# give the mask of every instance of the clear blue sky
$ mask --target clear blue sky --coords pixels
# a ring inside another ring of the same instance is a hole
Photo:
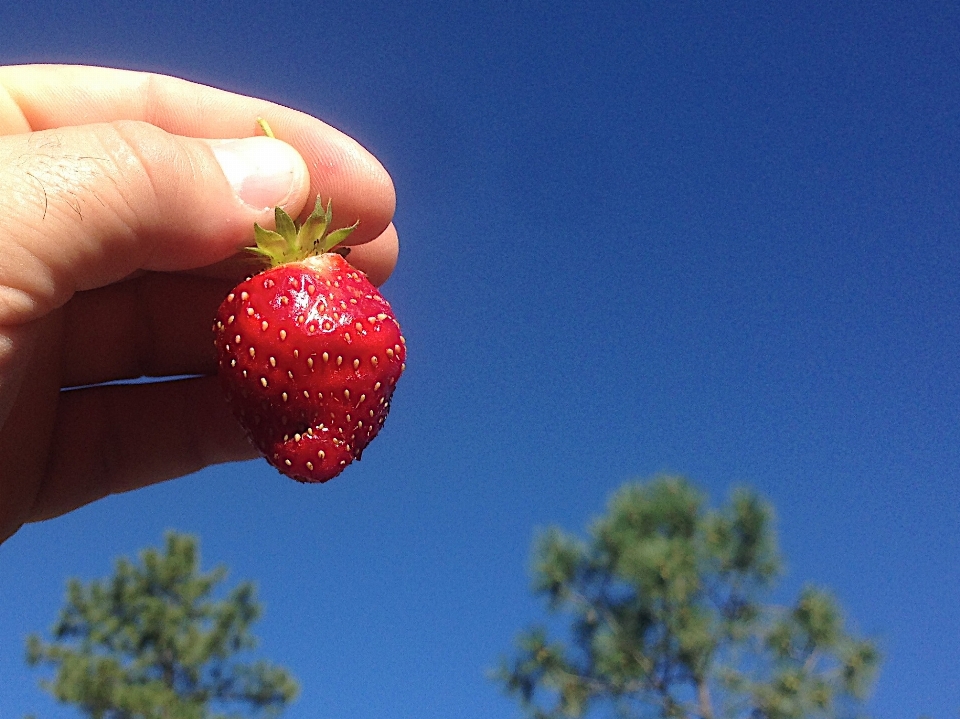
[[[404,326],[410,354],[387,427],[358,465],[324,487],[304,487],[278,477],[263,461],[226,466],[85,508],[65,518],[24,529],[0,548],[0,717],[74,718],[77,714],[50,704],[23,663],[23,635],[49,627],[62,603],[65,578],[107,576],[115,556],[158,544],[166,527],[200,534],[205,564],[226,563],[233,579],[256,579],[267,613],[258,627],[264,655],[293,669],[304,689],[287,719],[514,718],[519,713],[484,676],[523,625],[542,615],[528,591],[529,546],[536,527],[551,523],[580,530],[623,481],[664,471],[686,474],[720,501],[737,482],[757,487],[775,505],[788,569],[779,597],[787,600],[807,581],[833,588],[857,629],[878,638],[887,658],[870,711],[883,717],[956,716],[960,700],[960,5],[951,2],[513,3],[203,2],[192,4],[16,1],[0,6],[0,62],[76,62],[155,70],[277,101],[313,113],[357,138],[383,161],[397,184],[401,261],[384,290]]]

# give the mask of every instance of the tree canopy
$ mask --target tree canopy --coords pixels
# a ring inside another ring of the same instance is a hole
[[[200,569],[198,543],[195,537],[169,532],[162,552],[150,547],[139,554],[139,563],[120,558],[111,577],[85,584],[73,578],[68,584],[66,603],[52,629],[49,643],[34,634],[27,639],[27,662],[54,667],[54,678],[41,680],[41,686],[62,703],[73,704],[90,719],[219,719],[275,716],[297,696],[297,683],[285,669],[248,656],[257,644],[250,628],[262,613],[253,584],[244,581],[220,600],[214,594],[227,575],[223,566],[204,573]]]
[[[587,541],[552,528],[541,535],[535,548],[534,591],[545,598],[555,624],[569,623],[569,629],[559,641],[540,625],[521,633],[514,657],[504,660],[495,676],[531,717],[546,719],[615,714],[622,717],[793,719],[839,717],[855,711],[869,691],[880,658],[874,643],[849,633],[836,600],[825,590],[808,585],[788,607],[764,603],[781,569],[770,507],[753,492],[740,488],[720,510],[707,509],[704,495],[682,477],[660,477],[648,483],[629,484],[615,494],[606,513],[592,525]]]

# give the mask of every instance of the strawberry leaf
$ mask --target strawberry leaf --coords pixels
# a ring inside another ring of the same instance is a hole
[[[267,230],[255,223],[254,229],[257,248],[249,248],[256,254],[268,258],[272,267],[289,262],[296,262],[311,256],[329,252],[348,237],[358,227],[359,221],[352,226],[339,229],[327,234],[327,230],[332,218],[332,200],[324,207],[319,196],[313,210],[301,227],[280,207],[275,208],[276,231]]]
[[[291,250],[295,250],[296,246],[297,232],[294,222],[286,212],[281,207],[275,207],[275,214],[276,232],[284,239]]]
[[[274,255],[267,250],[265,250],[258,246],[251,247],[246,247],[245,250],[250,252],[261,256],[266,258],[270,260],[271,266],[275,266],[274,259]]]
[[[314,243],[323,236],[328,225],[329,219],[324,211],[320,197],[318,195],[314,210],[304,223],[300,229],[297,238],[297,245],[305,252],[312,252]]]
[[[354,225],[336,230],[325,237],[321,246],[323,252],[328,252],[339,244],[344,240],[357,228],[359,221],[356,221]]]
[[[276,250],[282,252],[286,249],[287,242],[285,238],[276,232],[269,230],[263,228],[255,223],[254,230],[257,244],[260,248],[268,250]]]
[[[285,238],[276,232],[262,228],[259,224],[254,224],[254,231],[256,242],[256,247],[248,248],[252,251],[268,258],[272,266],[279,264],[282,262],[287,251],[288,244]]]

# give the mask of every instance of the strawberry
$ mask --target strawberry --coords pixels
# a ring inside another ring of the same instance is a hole
[[[395,385],[405,367],[406,344],[390,306],[364,274],[345,262],[346,249],[333,250],[357,225],[326,233],[331,217],[330,202],[324,209],[318,196],[314,211],[300,228],[280,207],[275,210],[276,233],[255,225],[257,247],[249,249],[270,261],[270,268],[236,286],[219,307],[214,326],[221,381],[230,405],[253,443],[280,472],[302,482],[325,482],[338,474],[361,454],[378,432],[387,415]]]

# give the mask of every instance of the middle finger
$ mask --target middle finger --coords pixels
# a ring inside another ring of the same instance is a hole
[[[233,281],[167,273],[147,273],[142,276],[102,288],[78,293],[65,305],[62,386],[69,387],[147,376],[158,377],[216,373],[216,356],[213,345],[212,320],[218,306],[233,285]]]

